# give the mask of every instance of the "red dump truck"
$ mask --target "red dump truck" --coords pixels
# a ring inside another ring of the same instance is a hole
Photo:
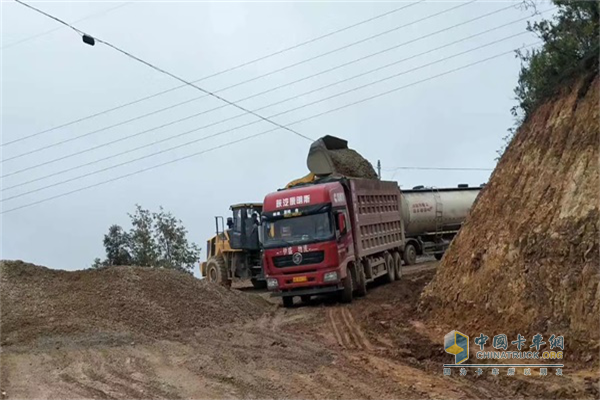
[[[307,302],[311,296],[326,293],[338,293],[341,301],[350,302],[354,296],[365,296],[367,283],[377,278],[392,281],[400,277],[405,241],[402,214],[401,193],[397,183],[370,179],[341,178],[321,180],[317,183],[302,185],[272,193],[265,197],[262,217],[263,265],[269,290],[273,291],[273,295],[282,297],[284,306],[288,307],[293,304],[293,298],[297,296]]]

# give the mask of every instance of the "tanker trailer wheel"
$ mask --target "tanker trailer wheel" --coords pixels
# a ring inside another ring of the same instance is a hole
[[[350,303],[353,297],[352,293],[354,288],[354,283],[352,278],[352,274],[350,270],[350,265],[347,271],[346,277],[342,280],[343,288],[340,293],[340,302],[345,303]]]
[[[367,293],[367,287],[365,271],[363,262],[359,262],[357,265],[357,272],[356,276],[357,276],[356,284],[355,293],[357,297],[364,297]]]
[[[213,283],[218,284],[225,287],[231,287],[231,281],[228,276],[227,269],[224,261],[222,257],[211,257],[207,262],[206,272],[206,277],[209,282]]]
[[[416,264],[417,253],[416,250],[415,246],[412,244],[407,244],[405,247],[403,257],[405,265],[412,265]]]
[[[383,278],[385,282],[390,283],[394,281],[396,277],[395,270],[395,264],[392,256],[388,253],[386,253],[384,257],[385,259],[385,263],[387,271],[387,273]]]
[[[400,280],[402,276],[402,260],[401,256],[399,252],[395,251],[393,254],[393,257],[395,269],[396,280]]]

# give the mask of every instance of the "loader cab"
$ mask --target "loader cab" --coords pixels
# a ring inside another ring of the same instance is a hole
[[[260,251],[260,245],[259,235],[260,225],[260,220],[262,212],[262,203],[244,203],[230,206],[233,216],[227,219],[227,223],[229,230],[231,248],[236,249],[254,251]]]

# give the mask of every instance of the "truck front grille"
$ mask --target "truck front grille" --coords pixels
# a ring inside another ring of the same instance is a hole
[[[273,257],[273,261],[274,265],[278,268],[293,267],[302,265],[317,264],[323,262],[324,258],[324,251],[315,251],[311,252],[302,253],[302,259],[299,264],[295,264],[293,260],[293,255],[277,256]]]

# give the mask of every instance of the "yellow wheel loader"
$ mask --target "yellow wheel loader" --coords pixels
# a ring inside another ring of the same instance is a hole
[[[262,210],[262,203],[243,203],[230,206],[233,216],[225,219],[221,216],[215,216],[216,234],[207,241],[207,261],[200,263],[201,275],[211,282],[230,287],[233,278],[250,279],[255,288],[266,288],[263,271],[261,265],[261,250],[259,237],[260,225],[260,217]]]

